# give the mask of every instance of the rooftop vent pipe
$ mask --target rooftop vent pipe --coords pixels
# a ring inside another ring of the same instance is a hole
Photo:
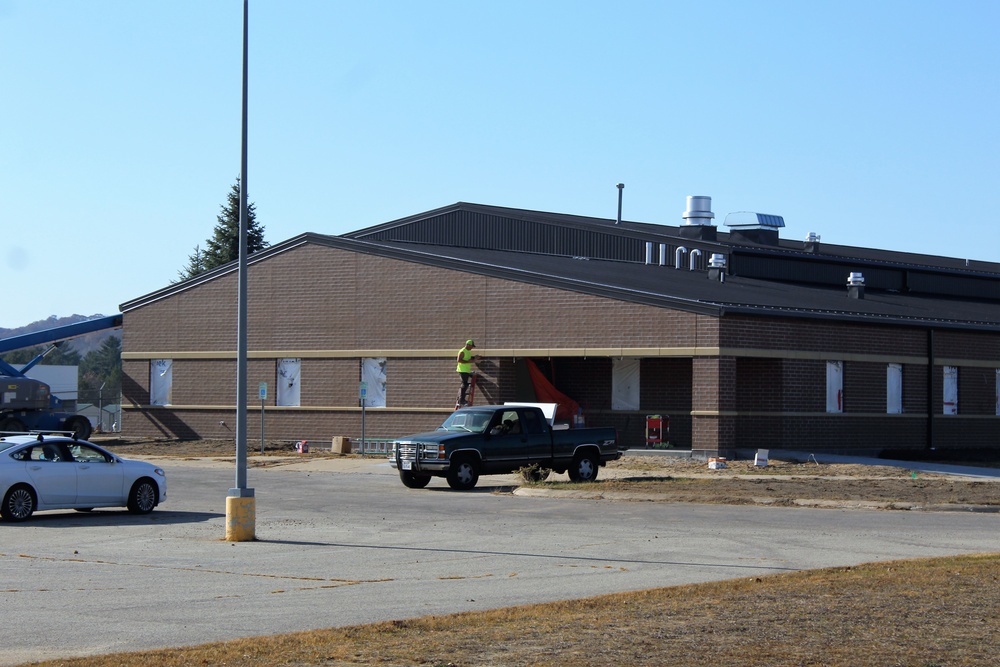
[[[809,232],[804,242],[804,248],[806,252],[818,253],[820,249],[820,235],[814,232]]]
[[[677,269],[683,268],[682,267],[683,260],[689,250],[684,246],[678,246],[675,251],[675,261],[674,268]]]
[[[622,200],[624,185],[623,183],[618,183],[616,187],[617,187],[618,191],[618,200],[617,219],[616,224],[620,226],[622,219]]]
[[[711,220],[715,217],[711,210],[711,196],[687,196],[687,210],[682,214],[682,218],[685,220],[684,225],[711,225]]]
[[[710,280],[717,280],[720,282],[725,282],[726,264],[726,259],[724,255],[719,253],[714,253],[710,255],[709,264],[708,276]]]
[[[696,268],[696,260],[702,255],[702,251],[696,248],[692,249],[689,256],[690,260],[689,270],[694,271]]]
[[[864,299],[865,281],[862,273],[858,272],[851,272],[848,277],[848,282],[847,286],[848,290],[848,298],[859,299]]]

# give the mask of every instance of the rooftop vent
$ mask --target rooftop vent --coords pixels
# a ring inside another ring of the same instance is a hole
[[[710,256],[709,263],[708,278],[711,280],[716,280],[720,282],[725,282],[726,266],[726,260],[725,255],[718,253],[714,253]]]
[[[775,246],[779,245],[778,230],[785,226],[782,216],[743,211],[739,212],[729,213],[726,217],[724,224],[732,229],[730,240],[735,243],[747,243],[751,244]]]
[[[858,272],[851,272],[848,277],[848,281],[847,285],[849,298],[858,299],[864,299],[865,281],[862,273]]]
[[[729,227],[747,229],[775,229],[785,227],[783,217],[778,215],[767,214],[743,211],[730,213],[726,216],[724,224]]]
[[[687,209],[682,215],[685,225],[711,225],[711,220],[715,217],[711,210],[711,196],[687,196]]]
[[[716,227],[711,222],[715,217],[711,210],[711,196],[687,196],[687,210],[681,215],[685,222],[679,228],[679,233],[681,237],[713,242],[717,241]]]
[[[814,232],[809,232],[804,242],[804,248],[806,252],[819,253],[820,249],[820,235]]]

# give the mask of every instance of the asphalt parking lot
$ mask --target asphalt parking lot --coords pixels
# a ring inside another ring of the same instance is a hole
[[[997,514],[919,512],[875,512],[629,502],[514,496],[507,477],[484,477],[476,491],[457,493],[439,479],[423,490],[405,489],[392,469],[379,459],[351,459],[318,466],[307,464],[249,470],[249,483],[256,493],[256,542],[225,542],[225,498],[235,476],[231,463],[167,462],[171,496],[152,515],[134,516],[119,510],[39,513],[25,524],[0,524],[0,598],[8,618],[26,618],[40,630],[7,634],[0,664],[11,665],[34,660],[194,644],[231,638],[582,597],[606,593],[879,560],[997,550]]]

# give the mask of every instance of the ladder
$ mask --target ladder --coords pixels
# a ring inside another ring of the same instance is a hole
[[[474,401],[477,382],[477,373],[473,371],[471,374],[469,392],[467,396],[467,402],[465,406],[462,406],[460,402],[461,393],[455,404],[455,411],[461,407],[468,407],[473,405]]]

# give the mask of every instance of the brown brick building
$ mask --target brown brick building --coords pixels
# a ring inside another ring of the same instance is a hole
[[[727,234],[711,223],[710,199],[690,198],[684,225],[675,227],[464,204],[459,204],[341,236],[302,234],[249,258],[248,343],[249,396],[248,439],[260,438],[259,383],[268,383],[265,413],[267,438],[328,441],[334,435],[358,436],[361,432],[360,381],[375,389],[366,401],[365,434],[379,439],[432,428],[453,409],[459,384],[454,359],[466,338],[474,338],[483,357],[475,403],[535,400],[538,392],[527,367],[533,363],[558,390],[576,402],[578,418],[590,425],[615,425],[630,446],[644,447],[646,415],[670,415],[670,442],[704,455],[757,448],[839,452],[897,449],[1000,448],[1000,264],[781,239],[780,218],[743,213]],[[235,412],[237,267],[235,263],[123,304],[124,433],[182,438],[232,437]]]

